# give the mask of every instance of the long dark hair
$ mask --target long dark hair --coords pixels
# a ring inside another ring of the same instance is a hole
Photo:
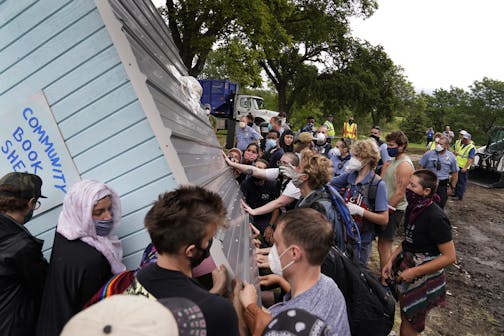
[[[280,138],[280,147],[283,148],[283,149],[285,153],[290,152],[294,152],[294,140],[290,145],[286,145],[284,141],[285,134],[286,135],[290,135],[294,136],[294,132],[292,130],[288,129],[282,133],[282,134]]]

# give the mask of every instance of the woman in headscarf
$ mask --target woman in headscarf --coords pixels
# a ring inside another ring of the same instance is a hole
[[[73,185],[65,197],[62,211],[59,217],[55,235],[48,275],[46,282],[37,329],[37,334],[50,336],[59,334],[67,321],[82,309],[84,305],[99,288],[114,274],[120,273],[126,269],[122,261],[122,247],[118,237],[110,233],[119,223],[121,210],[119,198],[115,192],[103,183],[90,180],[84,180]]]

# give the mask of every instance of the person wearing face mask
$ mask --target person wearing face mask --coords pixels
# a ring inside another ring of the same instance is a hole
[[[101,286],[114,274],[118,274],[126,269],[122,261],[123,252],[121,243],[117,236],[112,234],[112,230],[119,224],[121,212],[120,200],[116,193],[109,187],[101,182],[90,180],[82,180],[71,187],[64,198],[62,211],[59,216],[51,255],[51,259],[37,327],[37,335],[58,335],[67,321],[81,310],[84,305]]]
[[[458,178],[458,167],[455,155],[449,151],[449,143],[446,137],[442,136],[436,146],[435,150],[427,151],[422,157],[419,162],[420,169],[426,168],[435,173],[438,179],[438,187],[436,193],[441,198],[440,205],[443,209],[448,199],[448,194],[453,195]],[[450,179],[450,174],[451,176],[451,182]]]
[[[48,265],[42,254],[43,241],[34,237],[24,226],[32,217],[33,213],[40,205],[39,198],[47,198],[41,194],[42,181],[39,176],[27,173],[13,172],[7,174],[0,179],[0,303],[0,329],[3,335],[16,335],[27,336],[35,334],[35,327],[39,311]]]
[[[407,203],[405,195],[407,186],[410,178],[414,171],[414,167],[410,158],[406,155],[406,151],[408,143],[408,137],[401,131],[390,132],[386,137],[388,155],[393,158],[389,164],[384,166],[381,175],[386,184],[389,209],[389,222],[385,227],[381,227],[382,230],[377,230],[378,242],[378,250],[380,258],[380,266],[381,270],[389,258],[392,251],[392,245],[397,228],[401,225],[404,218],[404,212],[407,206]]]
[[[334,242],[342,251],[346,251],[343,226],[339,219],[338,210],[334,207],[330,197],[325,190],[325,186],[331,179],[333,175],[332,162],[327,158],[319,154],[315,154],[310,150],[305,149],[301,154],[301,158],[299,166],[292,170],[284,172],[291,178],[294,185],[300,189],[301,197],[296,205],[297,208],[313,208],[324,214],[333,226],[334,234]]]
[[[353,116],[350,116],[347,122],[344,122],[343,127],[342,137],[351,139],[352,144],[358,137],[357,130],[357,125],[354,121],[354,120]]]
[[[242,152],[246,150],[247,146],[251,143],[258,143],[263,138],[258,132],[251,127],[247,125],[248,120],[246,116],[242,116],[236,130],[236,147],[242,151]]]
[[[145,267],[137,273],[136,278],[139,284],[151,295],[156,298],[182,297],[191,300],[199,306],[206,320],[207,336],[238,335],[238,317],[230,301],[223,297],[209,292],[192,278],[192,270],[209,256],[213,238],[217,230],[225,226],[227,211],[220,196],[213,192],[198,186],[180,186],[175,190],[161,195],[146,215],[144,222],[153,244],[157,251],[158,257],[156,262]]]
[[[244,196],[244,200],[251,208],[258,208],[272,201],[278,197],[280,191],[277,185],[276,181],[263,179],[253,176],[249,176],[241,183],[240,188]],[[270,223],[274,223],[280,210],[276,209],[269,213],[252,216],[252,223],[260,232],[263,237]],[[268,162],[262,159],[258,159],[256,162],[255,167],[263,170],[268,168]]]
[[[332,147],[328,138],[328,132],[326,126],[323,125],[319,127],[318,128],[315,134],[313,142],[313,148],[315,152],[325,156],[329,158],[329,151],[330,151]]]
[[[351,146],[351,140],[342,138],[336,142],[336,146],[329,151],[329,157],[332,161],[334,172],[334,176],[338,176],[346,172],[346,169],[351,158],[350,150]]]
[[[443,137],[443,133],[439,132],[436,132],[434,135],[433,140],[430,142],[428,144],[426,148],[428,150],[435,150],[436,145],[438,144],[441,137],[442,135]]]
[[[369,137],[375,140],[378,146],[380,153],[380,159],[377,164],[375,171],[377,175],[381,175],[381,172],[384,164],[388,164],[388,163],[391,159],[389,155],[388,154],[387,148],[387,144],[380,140],[381,131],[380,126],[376,125],[375,125],[371,128]]]
[[[290,287],[282,302],[277,303],[268,308],[272,318],[285,311],[297,308],[306,310],[328,324],[331,329],[331,334],[344,335],[350,335],[348,319],[345,300],[339,288],[332,279],[321,273],[321,265],[330,249],[333,239],[333,233],[332,226],[321,213],[313,209],[305,208],[292,210],[279,217],[277,227],[274,234],[275,243],[268,256],[270,267],[274,274],[284,278]],[[260,334],[260,327],[264,329],[265,324],[256,323],[258,319],[263,318],[261,310],[257,305],[257,295],[254,286],[245,282],[244,287],[238,294],[241,304],[246,311],[245,316],[250,330],[256,335]]]
[[[262,157],[264,160],[268,161],[270,168],[278,168],[277,162],[278,162],[284,153],[283,149],[279,145],[279,140],[280,136],[278,131],[273,129],[268,132],[266,137],[265,146],[265,151]]]
[[[361,263],[367,265],[373,241],[375,237],[375,225],[382,226],[387,225],[389,219],[387,197],[387,192],[385,184],[374,170],[379,159],[379,151],[375,141],[373,139],[357,140],[352,146],[352,157],[347,167],[347,172],[331,180],[331,184],[338,190],[347,203],[350,212],[359,228],[361,239],[361,249],[358,254]]]
[[[295,174],[295,169],[299,164],[299,160],[297,155],[293,153],[285,153],[280,159],[277,164],[280,168],[274,168],[260,169],[257,167],[235,163],[230,160],[224,155],[223,156],[229,166],[243,173],[243,174],[270,181],[276,181],[280,192],[280,196],[257,208],[253,208],[242,200],[241,205],[246,212],[252,216],[257,216],[270,213],[278,209],[283,212],[294,208],[297,200],[301,197],[300,189],[295,186],[290,177],[293,174]],[[264,237],[267,243],[272,244],[273,224],[271,221],[270,224],[265,230]]]
[[[246,149],[243,153],[243,158],[242,163],[247,165],[251,165],[255,163],[258,158],[259,151],[259,147],[256,143],[252,143],[248,145]]]
[[[302,133],[303,132],[307,132],[311,134],[313,134],[315,129],[315,118],[312,116],[308,116],[306,120],[306,124],[304,127],[299,130],[298,134]]]
[[[408,202],[405,220],[405,239],[394,251],[382,269],[382,277],[387,279],[397,296],[401,311],[401,318],[400,335],[416,335],[424,330],[427,314],[434,307],[445,304],[446,286],[444,267],[456,262],[456,252],[452,238],[451,225],[446,215],[433,199],[437,185],[437,177],[431,170],[418,170],[410,178],[406,193]]]

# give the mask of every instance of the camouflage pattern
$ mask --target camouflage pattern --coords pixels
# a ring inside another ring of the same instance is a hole
[[[12,172],[7,174],[0,179],[0,188],[5,185],[9,185],[15,188],[14,196],[27,199],[34,197],[37,198],[47,198],[41,195],[42,179],[38,176],[33,174],[17,172]]]

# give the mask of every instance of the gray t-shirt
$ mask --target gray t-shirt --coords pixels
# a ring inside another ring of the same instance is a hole
[[[321,273],[319,281],[313,287],[302,293],[294,298],[291,298],[289,293],[284,296],[284,300],[268,308],[274,317],[284,311],[294,308],[298,308],[303,309],[325,321],[331,328],[335,335],[350,336],[350,331],[346,308],[345,300],[341,292],[335,282],[330,278]]]

